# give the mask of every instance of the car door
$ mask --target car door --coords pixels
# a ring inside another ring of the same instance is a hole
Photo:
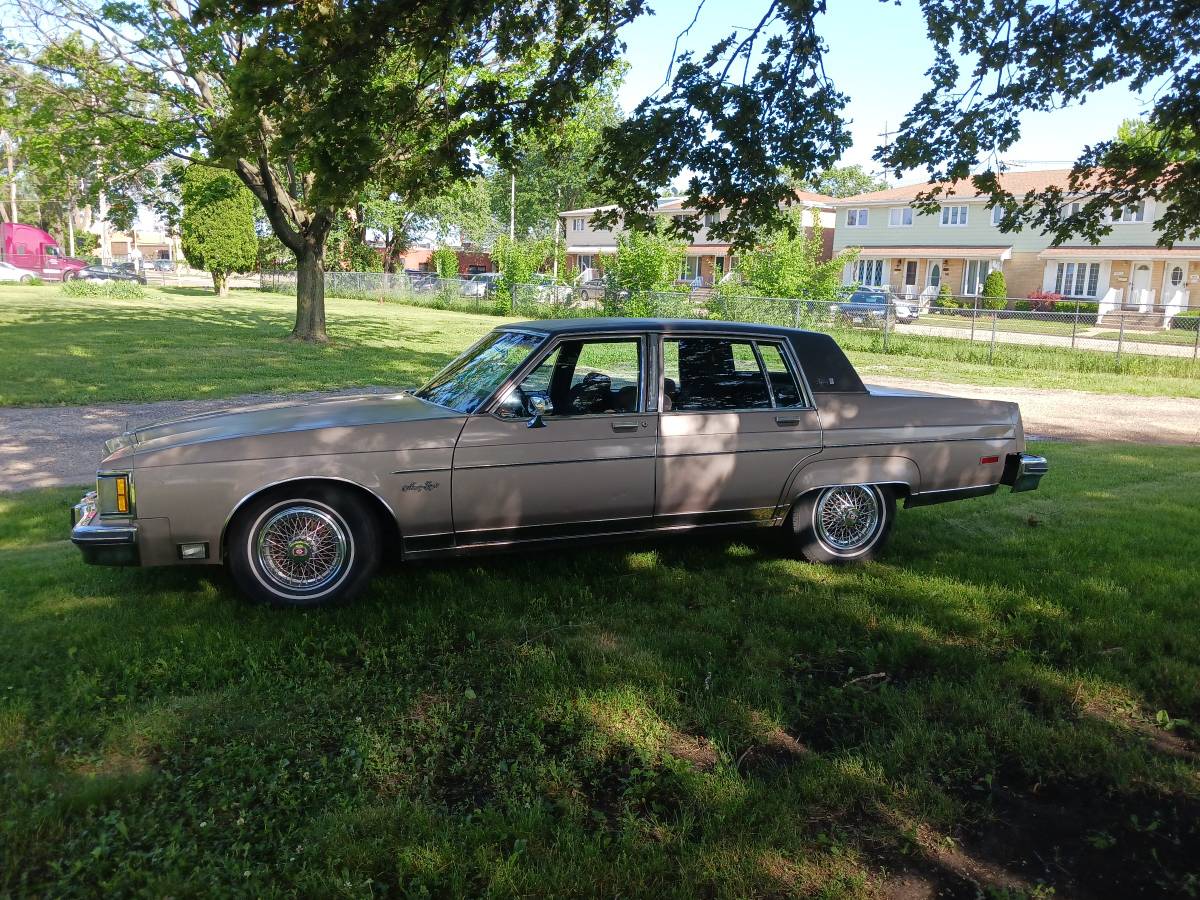
[[[637,334],[581,337],[565,335],[556,340],[518,376],[518,384],[488,410],[470,417],[456,446],[453,465],[452,494],[456,541],[465,544],[633,530],[650,526],[653,512],[657,418],[645,413],[647,356],[645,337]],[[545,403],[545,414],[530,415],[536,402]]]
[[[820,451],[822,440],[821,424],[788,343],[776,336],[666,335],[661,340],[662,397],[656,470],[655,526],[756,521],[773,517],[790,473],[803,459]]]

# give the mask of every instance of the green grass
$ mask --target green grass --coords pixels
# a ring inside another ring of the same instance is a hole
[[[0,289],[0,406],[230,397],[249,393],[321,390],[374,385],[401,387],[419,384],[481,334],[505,320],[490,316],[363,300],[331,298],[327,302],[331,345],[319,347],[288,341],[295,301],[281,295],[242,290],[221,301],[204,289],[145,288],[145,299],[65,298],[57,285]],[[860,329],[842,329],[834,333],[864,375],[887,374],[950,382],[1074,389],[1126,394],[1200,397],[1200,363],[1185,359],[1124,354],[1118,365],[1115,354],[1007,344],[996,345],[994,364],[988,364],[988,344],[925,336],[890,335],[890,353],[883,353],[881,333]]]
[[[311,614],[276,613],[239,602],[221,571],[86,568],[63,536],[68,489],[0,497],[0,895],[337,895],[870,896],[885,894],[898,870],[973,897],[963,863],[1014,864],[1036,893],[1043,876],[1064,896],[1186,896],[1200,885],[1200,791],[1195,739],[1200,712],[1200,574],[1194,560],[1200,524],[1200,450],[1042,444],[1054,467],[1039,491],[902,512],[886,559],[860,569],[819,568],[780,557],[768,535],[714,536],[416,565],[388,572],[355,607]]]
[[[1124,334],[1123,339],[1126,344],[1133,343],[1164,343],[1192,347],[1196,346],[1197,330],[1174,329],[1172,330],[1151,332],[1127,330]],[[1120,331],[1105,331],[1089,336],[1095,338],[1116,341],[1122,338]]]

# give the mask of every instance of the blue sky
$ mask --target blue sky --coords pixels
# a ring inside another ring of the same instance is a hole
[[[886,126],[894,129],[925,87],[925,73],[934,55],[925,33],[923,18],[916,0],[903,0],[902,6],[872,0],[829,0],[830,11],[821,18],[819,29],[829,46],[825,67],[837,87],[851,98],[846,113],[855,143],[842,159],[847,163],[861,163],[873,170],[871,156]],[[1111,137],[1122,119],[1139,115],[1147,109],[1141,98],[1123,86],[1115,86],[1091,96],[1085,104],[1051,113],[1026,113],[1022,119],[1022,138],[1003,158],[1008,165],[1028,169],[1065,167],[1085,145]],[[697,0],[649,0],[657,15],[640,18],[622,32],[628,45],[627,59],[631,68],[619,97],[627,112],[663,83],[676,35],[692,20]],[[764,13],[768,0],[707,0],[696,25],[681,43],[681,49],[705,50],[736,26],[753,26]],[[915,173],[904,181],[919,181],[924,173]]]

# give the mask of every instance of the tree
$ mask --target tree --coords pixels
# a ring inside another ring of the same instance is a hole
[[[656,228],[648,231],[628,230],[618,236],[616,255],[605,266],[606,277],[615,288],[637,294],[675,290],[686,258],[686,247],[682,240]]]
[[[257,263],[258,241],[255,231],[256,200],[236,176],[227,171],[194,164],[188,167],[182,178],[183,215],[181,225],[181,241],[184,255],[190,266],[209,272],[212,276],[215,292],[222,297],[228,296],[227,278],[230,273],[251,271]]]
[[[92,121],[114,123],[118,142],[162,156],[207,160],[235,172],[261,203],[274,232],[297,259],[297,311],[294,338],[326,341],[323,277],[326,239],[338,213],[354,204],[371,181],[410,204],[422,201],[446,183],[474,174],[480,147],[505,166],[513,160],[513,136],[565,118],[589,86],[605,75],[621,48],[616,30],[643,10],[642,0],[464,0],[450,4],[435,0],[282,4],[164,0],[96,5],[89,0],[32,1],[10,4],[10,17],[26,43],[5,54],[30,82],[42,71],[64,72],[97,101],[90,107]]]
[[[1161,245],[1200,238],[1200,148],[1195,125],[1200,119],[1200,67],[1190,64],[1200,52],[1200,13],[1194,3],[1178,0],[1148,4],[1134,0],[1074,0],[1054,4],[962,3],[958,0],[922,0],[936,59],[928,71],[930,86],[902,122],[895,140],[876,156],[890,171],[926,167],[932,181],[967,179],[1006,211],[1001,228],[1014,231],[1028,224],[1050,233],[1059,244],[1077,235],[1092,241],[1111,231],[1111,212],[1152,197],[1165,210],[1156,223]],[[1117,83],[1127,83],[1136,91],[1153,85],[1152,105],[1145,124],[1153,140],[1124,140],[1119,136],[1086,148],[1073,165],[1067,184],[1017,196],[1003,189],[996,175],[1003,169],[998,159],[1022,136],[1020,116],[1025,109],[1047,110],[1085,101],[1090,94]],[[924,198],[930,206],[941,193],[933,187]],[[1078,204],[1064,203],[1068,195],[1085,198]],[[982,162],[987,169],[972,176]]]
[[[993,269],[985,279],[981,294],[983,308],[991,309],[1003,309],[1007,303],[1007,287],[1004,273],[998,269]]]
[[[843,166],[831,166],[805,182],[797,183],[795,187],[836,198],[843,198],[865,193],[887,189],[890,185],[886,180],[872,175],[859,164]]]
[[[793,213],[794,227],[780,229],[772,233],[758,246],[739,257],[736,270],[738,276],[729,287],[729,293],[750,294],[772,298],[798,298],[829,301],[838,300],[841,290],[841,277],[844,266],[855,254],[850,250],[828,260],[823,260],[823,239],[819,212],[813,211],[809,227],[804,229],[799,213]]]
[[[559,210],[585,208],[602,204],[606,199],[590,178],[606,130],[616,125],[622,118],[616,95],[627,67],[622,64],[616,66],[586,92],[565,121],[553,127],[527,131],[516,138],[513,168],[493,166],[487,181],[491,212],[497,222],[508,223],[510,214],[511,190],[510,176],[516,174],[515,232],[517,236],[541,237],[552,234]]]

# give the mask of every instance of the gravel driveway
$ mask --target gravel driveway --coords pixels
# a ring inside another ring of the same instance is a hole
[[[171,401],[139,404],[100,404],[82,407],[0,408],[0,492],[61,485],[84,485],[93,481],[103,441],[131,427],[249,403],[285,403],[325,397],[395,389],[361,388],[346,391],[289,395],[260,395],[220,400]],[[977,398],[1019,401],[1028,436],[1079,441],[1099,440],[1200,446],[1200,399],[1142,397],[1094,394],[1076,391],[986,387],[873,376],[871,384]]]

